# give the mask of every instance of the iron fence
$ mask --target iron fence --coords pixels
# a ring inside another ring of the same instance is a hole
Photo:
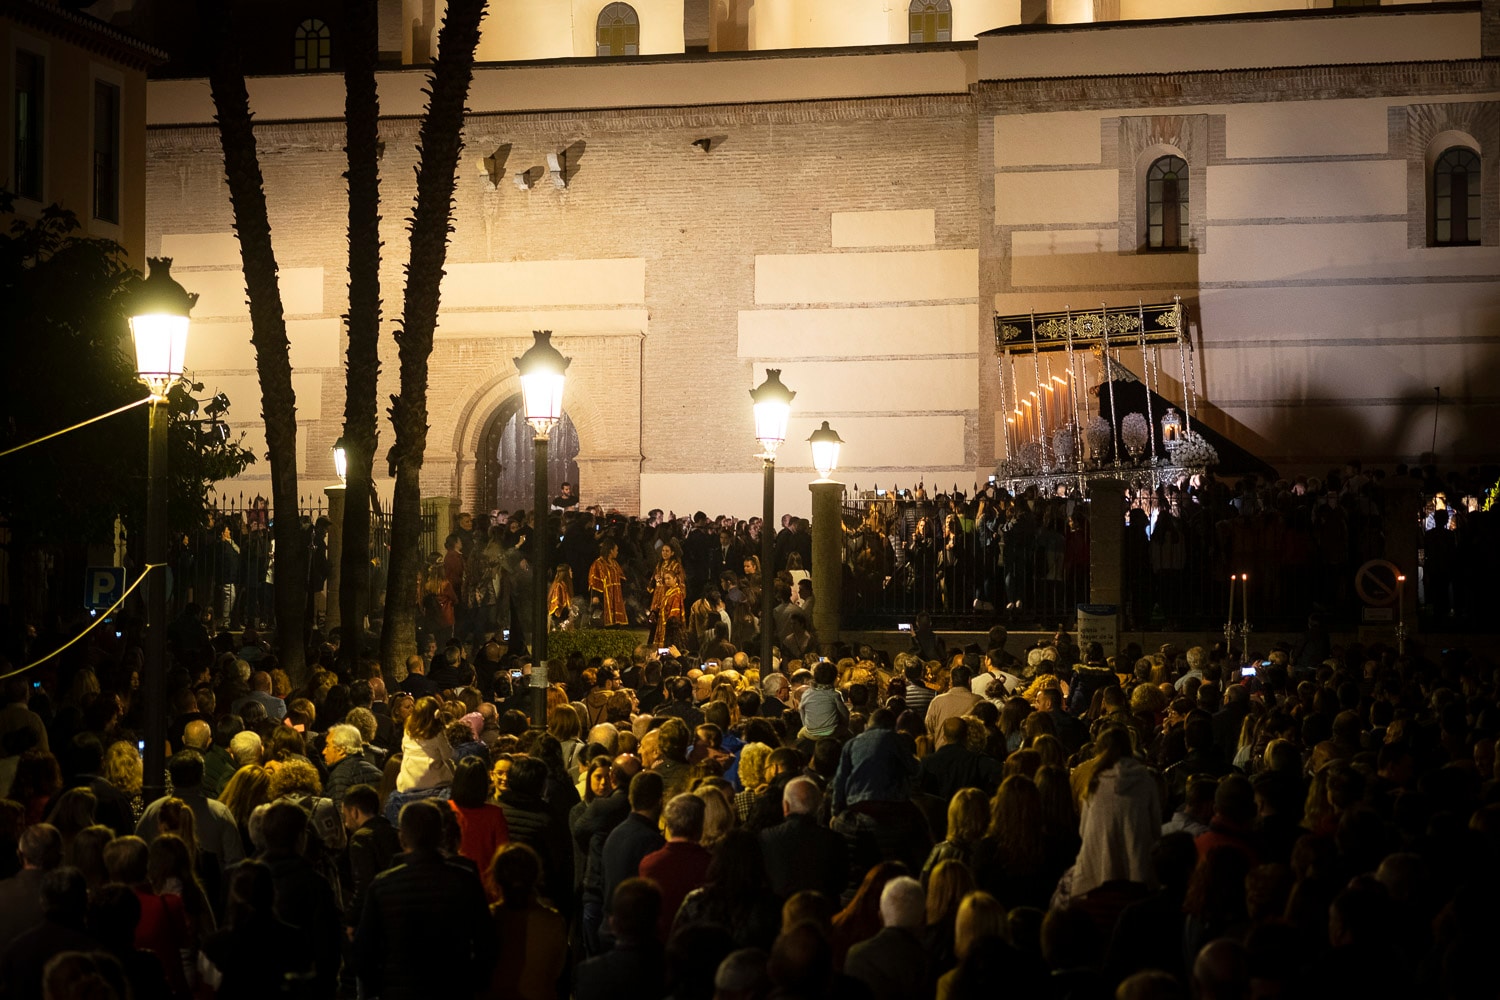
[[[221,502],[211,509],[205,526],[177,536],[170,558],[169,610],[176,616],[191,602],[212,613],[216,628],[245,629],[275,630],[274,589],[278,582],[273,533],[276,514],[264,498],[254,497],[247,503],[242,495],[233,502]],[[309,625],[320,626],[326,621],[327,603],[337,597],[328,593],[330,571],[329,532],[331,525],[324,496],[301,497],[295,515],[309,547],[307,588]],[[372,511],[366,566],[366,607],[379,608],[383,603],[393,518],[389,511]],[[425,559],[438,550],[436,514],[423,514],[419,549]]]

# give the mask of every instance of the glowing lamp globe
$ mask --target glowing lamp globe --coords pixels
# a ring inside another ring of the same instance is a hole
[[[150,258],[148,262],[148,276],[136,286],[126,302],[130,327],[135,349],[137,377],[157,396],[162,396],[183,374],[191,310],[197,299],[170,276],[170,258]]]
[[[752,397],[755,426],[755,436],[762,446],[766,455],[773,456],[779,446],[785,439],[791,403],[796,394],[780,383],[780,369],[767,369],[767,378],[760,386],[750,392]]]
[[[347,449],[344,438],[340,437],[334,444],[332,448],[332,457],[336,473],[342,484],[347,482]]]
[[[837,433],[830,426],[826,419],[821,425],[809,438],[814,466],[818,471],[821,478],[826,480],[837,467],[839,452],[843,442]]]
[[[546,435],[562,417],[566,371],[572,360],[563,356],[550,342],[552,331],[534,331],[535,342],[520,358],[514,359],[521,383],[525,419],[538,435]]]

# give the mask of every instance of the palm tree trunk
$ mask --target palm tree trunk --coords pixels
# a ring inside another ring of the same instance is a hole
[[[337,597],[344,636],[340,646],[340,661],[352,671],[358,662],[369,595],[370,563],[370,503],[373,461],[377,440],[377,388],[379,369],[378,339],[381,315],[379,272],[381,258],[379,232],[378,126],[379,107],[375,79],[377,55],[377,19],[375,5],[366,0],[344,0],[346,113],[349,203],[349,308],[346,321],[348,339],[344,431],[347,465],[347,483],[342,530],[341,581]]]
[[[272,505],[274,510],[276,642],[281,667],[298,683],[305,679],[305,628],[308,564],[308,537],[299,524],[296,412],[287,334],[263,186],[245,81],[224,5],[209,0],[199,5],[217,45],[209,80],[225,162],[225,169],[246,282],[272,480]]]
[[[463,116],[486,0],[450,0],[439,36],[439,50],[430,80],[430,100],[420,129],[416,203],[410,222],[410,250],[402,324],[395,335],[399,351],[399,394],[392,398],[391,415],[395,439],[387,459],[396,484],[386,611],[381,642],[381,660],[387,670],[399,672],[415,647],[415,596],[421,524],[420,476],[426,442],[428,362],[432,348],[446,254],[457,165],[462,146]]]

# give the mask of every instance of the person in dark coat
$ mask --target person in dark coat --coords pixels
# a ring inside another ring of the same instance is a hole
[[[209,936],[203,943],[203,953],[222,977],[215,992],[218,1000],[250,1000],[279,994],[290,977],[305,977],[315,968],[307,936],[275,915],[275,883],[269,866],[250,860],[236,867],[230,877],[224,927]]]
[[[62,866],[45,873],[40,884],[40,905],[43,918],[42,923],[19,937],[0,955],[0,981],[7,997],[42,997],[43,974],[48,962],[58,954],[71,951],[91,952],[98,949],[98,943],[85,930],[88,902],[87,884],[82,872],[73,867]]]
[[[652,772],[641,772],[632,779],[629,790],[630,812],[608,836],[603,847],[603,901],[605,912],[609,912],[614,890],[623,880],[638,876],[640,861],[647,855],[661,848],[666,843],[657,826],[662,809],[663,783],[659,775]]]
[[[864,982],[877,1000],[923,1000],[932,995],[934,983],[929,971],[929,958],[921,936],[925,920],[925,892],[918,881],[908,876],[900,876],[888,882],[881,893],[880,908],[883,927],[875,936],[850,948],[844,967],[845,974]]]
[[[947,802],[962,788],[977,788],[992,794],[1002,777],[1002,765],[991,756],[969,750],[967,746],[968,724],[963,717],[954,716],[944,720],[939,730],[937,750],[921,760],[920,789]]]
[[[830,899],[838,899],[844,890],[848,872],[847,847],[845,839],[817,820],[823,797],[815,782],[810,778],[799,776],[788,781],[782,795],[783,821],[760,832],[760,842],[772,891],[783,900],[800,891],[813,890],[821,892]]]
[[[342,804],[347,789],[359,784],[379,785],[382,779],[382,772],[364,756],[362,735],[356,727],[345,723],[338,723],[329,728],[323,747],[323,760],[329,768],[328,777],[324,784],[325,794],[336,804]]]
[[[544,894],[554,907],[565,908],[571,903],[571,849],[565,816],[550,808],[543,795],[548,779],[547,766],[540,758],[519,754],[513,760],[507,775],[506,787],[499,797],[499,804],[504,812],[510,841],[524,843],[533,848],[542,859],[545,883]]]
[[[486,985],[493,963],[494,944],[484,889],[472,865],[464,868],[445,859],[439,850],[443,842],[445,818],[440,804],[425,800],[409,803],[400,814],[400,841],[406,849],[402,864],[378,876],[369,888],[354,943],[355,964],[364,995],[390,1000],[430,997],[438,975],[446,990],[457,995],[471,995]]]
[[[43,920],[40,898],[41,884],[46,872],[61,864],[63,850],[60,832],[50,824],[38,823],[27,828],[20,837],[18,851],[23,867],[17,874],[0,882],[0,953],[4,952],[14,940],[41,924]]]
[[[610,834],[630,814],[629,785],[640,769],[639,760],[632,755],[622,754],[613,762],[613,786],[608,794],[596,796],[588,803],[575,808],[576,820],[572,823],[571,830],[575,845],[583,859],[581,882],[583,937],[587,954],[591,956],[602,950],[597,935],[603,919],[604,885],[604,846]]]
[[[348,864],[349,876],[344,883],[346,889],[345,924],[352,931],[357,929],[363,908],[365,894],[377,876],[395,865],[402,849],[397,831],[381,813],[378,793],[370,784],[355,785],[345,792],[342,808],[343,821],[348,832]]]
[[[655,936],[661,908],[661,893],[652,881],[632,876],[622,881],[614,891],[608,924],[616,942],[613,950],[579,965],[575,971],[573,1000],[657,1000],[662,994],[664,985],[662,948]]]
[[[270,804],[264,815],[261,829],[267,847],[260,860],[270,871],[274,887],[274,913],[277,918],[297,930],[312,950],[316,970],[315,985],[319,995],[331,995],[336,983],[340,960],[342,921],[334,891],[329,882],[301,852],[302,839],[309,826],[308,812],[292,802],[284,800]]]

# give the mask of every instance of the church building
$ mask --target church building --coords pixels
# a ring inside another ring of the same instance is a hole
[[[1320,472],[1354,457],[1386,465],[1435,453],[1446,466],[1500,459],[1493,423],[1500,414],[1500,177],[1490,160],[1500,144],[1500,0],[1390,4],[1279,0],[491,0],[470,97],[431,375],[423,492],[478,511],[529,506],[531,455],[514,362],[542,328],[572,361],[551,477],[576,481],[583,503],[634,511],[758,513],[761,479],[748,392],[773,368],[796,395],[776,493],[792,512],[808,510],[809,434],[826,420],[845,441],[837,479],[865,488],[982,484],[1015,445],[1020,399],[997,339],[997,317],[1178,304],[1189,349],[1165,362],[1126,337],[1110,360],[1210,429],[1284,473]],[[275,1],[253,26],[270,61],[249,83],[294,365],[300,475],[308,493],[335,479],[330,447],[341,434],[347,289],[344,101],[337,3]],[[209,86],[187,63],[148,84],[145,252],[174,258],[172,274],[199,297],[187,362],[207,391],[230,396],[234,430],[264,456],[250,325]],[[443,0],[381,0],[382,287],[387,332],[399,315],[424,87]],[[395,342],[383,337],[382,402],[396,389]],[[270,494],[263,457],[232,488]],[[375,465],[385,495],[387,427]]]

